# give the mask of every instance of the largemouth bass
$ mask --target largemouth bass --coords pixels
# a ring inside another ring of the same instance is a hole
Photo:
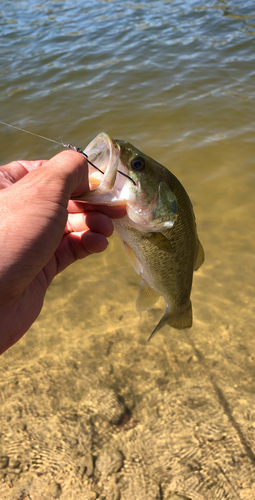
[[[74,199],[78,201],[86,201],[97,204],[126,204],[128,214],[122,219],[114,220],[114,226],[123,244],[131,263],[142,279],[136,303],[137,312],[147,310],[153,306],[161,295],[165,298],[166,308],[165,313],[151,334],[150,338],[161,328],[166,324],[177,329],[190,328],[192,324],[192,308],[190,298],[193,276],[193,271],[198,269],[204,261],[204,252],[197,235],[195,218],[191,202],[184,188],[177,178],[167,169],[143,153],[126,141],[111,139],[106,133],[100,133],[84,150],[90,161],[102,170],[104,175],[94,171],[90,166],[89,175],[91,191]],[[129,179],[119,173],[129,175]]]

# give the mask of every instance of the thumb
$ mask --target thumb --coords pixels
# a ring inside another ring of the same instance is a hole
[[[50,159],[37,169],[30,171],[26,180],[33,182],[32,176],[33,177],[37,186],[37,190],[41,193],[47,193],[47,197],[66,208],[71,195],[79,195],[89,190],[88,171],[87,159],[80,153],[73,151],[63,151]]]

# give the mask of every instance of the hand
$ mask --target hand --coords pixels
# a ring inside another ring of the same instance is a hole
[[[125,207],[96,206],[70,201],[70,197],[77,195],[89,190],[87,162],[81,154],[71,151],[66,151],[57,155],[50,160],[30,162],[26,161],[13,162],[0,168],[0,354],[17,341],[29,328],[40,313],[47,288],[56,275],[76,260],[106,249],[108,243],[106,238],[114,232],[111,219],[125,216]]]

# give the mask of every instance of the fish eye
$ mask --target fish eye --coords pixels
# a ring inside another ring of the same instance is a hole
[[[145,162],[143,158],[138,156],[134,158],[133,158],[131,162],[131,168],[137,171],[141,171],[143,170],[145,166]]]

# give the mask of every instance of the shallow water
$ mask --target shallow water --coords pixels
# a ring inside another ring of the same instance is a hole
[[[161,301],[149,312],[138,314],[134,308],[140,281],[125,257],[117,236],[113,236],[106,252],[74,265],[57,278],[50,287],[41,316],[22,340],[2,356],[0,361],[2,406],[0,455],[10,460],[2,470],[1,499],[13,498],[15,488],[26,491],[33,498],[96,498],[135,498],[255,499],[255,370],[254,303],[255,251],[254,226],[255,38],[255,2],[217,1],[131,1],[124,4],[120,0],[83,2],[77,1],[2,1],[0,18],[0,120],[48,137],[84,148],[97,133],[104,130],[113,137],[127,140],[171,170],[186,187],[194,206],[200,239],[205,249],[206,259],[201,269],[195,274],[192,295],[194,325],[191,331],[181,333],[165,326],[148,345],[145,340],[163,313],[164,305]],[[56,145],[1,125],[1,165],[15,159],[49,158],[62,149]],[[120,451],[124,461],[119,467],[104,468],[111,455],[108,449]],[[84,455],[93,457],[92,474],[84,461]],[[11,467],[15,459],[22,465]],[[67,443],[71,434],[74,444]],[[102,393],[106,399],[101,405]]]

